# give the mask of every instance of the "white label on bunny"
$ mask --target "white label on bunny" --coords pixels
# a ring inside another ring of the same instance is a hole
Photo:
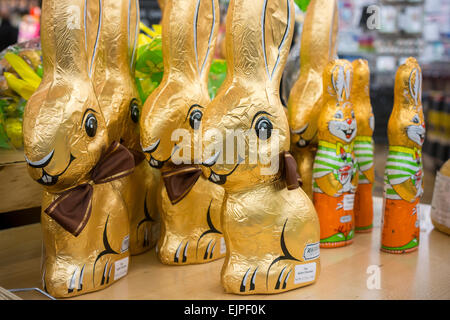
[[[318,243],[307,244],[304,250],[304,252],[303,256],[304,260],[310,260],[318,258],[320,255],[320,242],[316,242]]]
[[[343,202],[344,204],[344,211],[351,210],[353,210],[354,205],[354,201],[355,195],[353,194],[347,194],[345,195],[344,196]]]
[[[309,282],[314,280],[316,276],[316,262],[312,262],[307,264],[297,265],[295,267],[295,273],[294,284]]]
[[[124,258],[115,262],[115,267],[114,280],[117,280],[123,277],[127,274],[128,271],[129,257],[125,257],[127,258]]]
[[[225,254],[226,252],[226,246],[225,242],[224,237],[221,237],[220,242],[220,254]]]
[[[347,215],[340,217],[340,222],[343,223],[347,223],[352,221],[352,216],[350,215]]]
[[[129,235],[125,236],[122,242],[121,249],[121,253],[128,251],[129,247]]]

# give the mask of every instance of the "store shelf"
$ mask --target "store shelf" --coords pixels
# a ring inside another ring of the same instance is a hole
[[[223,300],[234,299],[389,299],[450,299],[450,273],[447,265],[450,260],[450,237],[434,229],[429,218],[430,205],[421,205],[421,236],[419,249],[411,253],[400,255],[385,253],[379,250],[380,243],[381,199],[375,198],[375,229],[370,234],[356,234],[354,243],[346,248],[321,249],[321,274],[317,283],[310,286],[276,295],[241,296],[224,293],[220,282],[220,273],[223,259],[206,264],[182,266],[167,266],[159,263],[154,250],[131,258],[129,274],[110,287],[100,291],[76,297],[71,299],[219,299]],[[40,225],[36,224],[8,230],[0,231],[0,285],[6,289],[40,287],[41,281],[40,269],[42,241]],[[366,269],[372,265],[379,266],[381,289],[368,289],[367,284],[369,276]],[[47,298],[37,294],[28,299]],[[18,296],[22,297],[19,291]]]
[[[40,206],[42,197],[42,187],[31,178],[28,173],[23,151],[7,150],[0,149],[0,196],[0,214],[3,212],[9,212],[32,208]]]

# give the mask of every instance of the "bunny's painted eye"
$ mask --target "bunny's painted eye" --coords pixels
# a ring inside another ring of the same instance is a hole
[[[255,125],[255,130],[257,135],[259,139],[265,140],[269,138],[270,138],[272,132],[273,126],[270,120],[266,117],[262,117],[260,118],[259,118]]]
[[[192,129],[196,130],[199,128],[201,120],[203,115],[201,111],[197,109],[195,109],[190,113],[189,120],[190,125]]]
[[[85,125],[85,130],[88,136],[90,137],[94,137],[96,133],[97,127],[97,120],[94,114],[90,113],[86,116]]]
[[[130,109],[130,114],[131,118],[134,123],[138,123],[140,114],[140,112],[138,104],[136,100],[134,100],[131,102]]]
[[[334,116],[334,118],[339,119],[343,119],[344,115],[343,117],[343,112],[340,110],[336,112]]]
[[[356,118],[355,117],[354,111],[351,111],[351,114],[352,118]]]
[[[412,122],[416,124],[419,124],[420,122],[419,118],[417,115],[413,117]]]

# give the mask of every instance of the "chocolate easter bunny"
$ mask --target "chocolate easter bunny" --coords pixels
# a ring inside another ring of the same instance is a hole
[[[87,26],[99,31],[98,37],[94,31],[88,35],[88,48],[96,44],[97,48],[92,74],[94,89],[107,124],[108,135],[111,141],[119,141],[133,153],[135,161],[135,170],[131,175],[123,179],[113,182],[123,196],[129,212],[130,222],[130,254],[137,254],[145,251],[154,246],[159,235],[159,217],[156,198],[160,175],[159,171],[148,166],[140,147],[139,134],[139,118],[141,110],[141,105],[134,78],[134,73],[137,44],[137,37],[139,30],[139,5],[137,0],[103,0],[99,2],[89,2]]]
[[[300,75],[291,90],[288,102],[289,123],[291,130],[291,151],[298,164],[299,172],[303,182],[302,188],[312,200],[313,161],[318,148],[317,125],[322,105],[321,99],[325,89],[322,85],[322,79],[323,71],[328,62],[337,58],[337,44],[338,12],[336,0],[311,0],[306,13],[301,38],[300,63]]]
[[[190,147],[182,148],[178,141],[172,141],[172,134],[182,131],[189,134],[197,129],[205,107],[210,100],[207,87],[209,70],[212,60],[219,22],[219,6],[217,0],[175,0],[165,3],[162,24],[162,40],[164,67],[164,74],[161,84],[148,98],[144,105],[141,121],[141,144],[152,167],[161,169],[162,176],[160,201],[159,205],[162,225],[160,238],[157,247],[159,259],[166,264],[176,265],[183,264],[204,263],[223,257],[226,249],[220,223],[220,212],[222,207],[224,191],[222,187],[214,184],[201,175],[201,169],[194,165],[175,164],[173,157],[177,151],[182,149],[190,151]]]
[[[421,151],[426,131],[422,103],[422,76],[421,69],[416,59],[410,57],[397,70],[394,90],[394,106],[388,122],[388,129],[389,151],[385,169],[384,212],[381,246],[381,250],[391,253],[403,253],[413,251],[418,248],[420,232],[419,217],[419,201],[423,193],[423,167]]]
[[[373,205],[372,192],[375,174],[373,165],[374,153],[373,133],[375,124],[374,116],[370,100],[369,83],[370,85],[370,72],[367,60],[357,59],[352,62],[353,70],[353,82],[351,94],[351,98],[357,123],[357,134],[354,140],[354,151],[355,157],[358,163],[358,186],[355,195],[354,209],[355,221],[355,232],[371,232],[373,225]]]
[[[319,222],[311,200],[299,187],[295,161],[288,152],[290,144],[288,120],[280,99],[279,90],[280,80],[292,39],[294,23],[294,4],[292,0],[231,0],[228,8],[226,37],[227,67],[227,76],[217,95],[206,108],[201,122],[204,151],[202,169],[209,180],[225,187],[225,206],[222,215],[222,224],[227,250],[225,261],[221,273],[221,281],[226,292],[245,295],[256,294],[278,293],[304,286],[316,282],[320,271],[319,244]],[[225,146],[229,131],[244,133],[243,150],[224,162],[226,152],[216,146]],[[255,161],[251,160],[255,155],[250,146],[257,144]],[[208,139],[208,132],[217,132]]]
[[[345,60],[336,60],[327,64],[323,76],[323,86],[324,90],[322,110],[318,120],[318,150],[314,160],[313,173],[313,201],[319,217],[321,234],[321,247],[331,248],[344,246],[351,243],[354,235],[354,196],[357,185],[357,166],[353,149],[353,142],[357,132],[357,124],[351,101],[352,71],[352,64]]]
[[[87,47],[86,36],[88,32],[99,32],[86,29],[86,0],[43,0],[41,38],[42,45],[44,74],[41,85],[28,101],[24,116],[24,151],[31,177],[44,186],[41,220],[45,253],[43,265],[43,284],[46,291],[57,297],[68,297],[105,288],[127,274],[129,258],[128,242],[130,233],[127,207],[120,192],[113,186],[113,181],[130,174],[134,168],[133,155],[117,142],[109,142],[107,124],[100,107],[91,80],[93,58],[96,54],[96,45],[92,45],[92,52]]]

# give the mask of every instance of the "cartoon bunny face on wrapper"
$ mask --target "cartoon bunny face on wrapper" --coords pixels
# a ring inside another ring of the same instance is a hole
[[[425,124],[422,103],[422,73],[420,67],[414,58],[408,58],[404,64],[397,71],[395,86],[394,107],[388,125],[388,136],[390,145],[401,145],[412,148],[421,148],[425,138]]]
[[[351,64],[344,60],[336,60],[335,62],[329,63],[324,72],[324,87],[327,92],[324,96],[324,102],[328,107],[321,112],[318,123],[319,128],[318,139],[334,143],[338,143],[347,144],[353,141],[357,132],[357,125],[352,104],[349,102],[352,82],[352,68]]]
[[[298,164],[299,173],[303,181],[302,188],[312,200],[313,161],[318,148],[318,120],[323,103],[322,98],[326,91],[322,84],[323,71],[329,61],[334,60],[337,56],[338,9],[337,0],[311,0],[306,11],[301,37],[300,64],[300,74],[290,93],[288,103],[288,118],[291,131],[291,151]]]

